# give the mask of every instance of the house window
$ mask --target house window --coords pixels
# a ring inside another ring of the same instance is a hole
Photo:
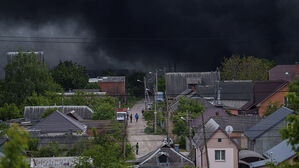
[[[225,150],[215,150],[215,161],[225,161]]]
[[[220,138],[218,138],[218,142],[222,142],[222,139]]]
[[[158,160],[159,158],[159,163],[163,164],[167,163],[167,156],[166,155],[163,155],[159,156]]]
[[[288,99],[285,95],[283,101],[284,106],[287,106],[288,104]]]

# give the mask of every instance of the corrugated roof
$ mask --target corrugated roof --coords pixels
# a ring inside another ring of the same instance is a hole
[[[268,157],[270,159],[254,162],[250,164],[252,168],[256,167],[260,167],[266,165],[266,163],[271,162],[271,161],[275,163],[275,165],[277,165],[286,160],[290,158],[295,155],[296,155],[296,152],[292,150],[292,146],[287,144],[287,140],[285,140],[283,141],[277,145],[265,152],[264,155]]]
[[[226,127],[227,126],[229,125],[233,127],[234,132],[243,132],[247,129],[254,125],[262,119],[261,117],[257,116],[214,116],[216,117],[212,117],[220,126],[224,131]]]
[[[24,117],[25,121],[33,121],[40,120],[43,113],[48,109],[56,108],[58,110],[65,113],[66,114],[73,111],[82,118],[86,120],[91,119],[92,113],[93,115],[93,110],[87,106],[25,106],[24,111]]]
[[[102,77],[98,79],[98,82],[125,82],[125,76],[104,76],[106,77]]]
[[[285,119],[287,115],[297,113],[292,110],[285,107],[281,107],[270,115],[245,131],[245,135],[250,139],[253,140],[257,138],[270,129]]]
[[[55,111],[50,114],[50,115],[43,119],[38,123],[29,129],[32,130],[40,130],[42,134],[43,133],[61,133],[68,132],[73,131],[71,132],[82,131],[83,133],[85,132],[87,127],[79,122],[58,111]]]

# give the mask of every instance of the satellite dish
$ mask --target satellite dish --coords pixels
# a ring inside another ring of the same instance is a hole
[[[228,135],[230,135],[233,131],[233,127],[229,125],[225,127],[225,130]]]

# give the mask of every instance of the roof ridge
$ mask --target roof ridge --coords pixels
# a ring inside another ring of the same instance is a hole
[[[71,124],[80,129],[84,132],[85,132],[85,131],[87,127],[87,126],[69,117],[65,114],[57,110],[56,111],[56,112],[70,122]]]

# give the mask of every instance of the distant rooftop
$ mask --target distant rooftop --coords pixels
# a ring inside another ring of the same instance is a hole
[[[89,83],[104,82],[124,82],[125,80],[125,76],[103,76],[105,77],[95,78],[91,78],[89,79]]]
[[[299,71],[299,65],[278,65],[269,70],[269,80],[285,80],[289,81],[296,80],[296,76],[298,79]]]

